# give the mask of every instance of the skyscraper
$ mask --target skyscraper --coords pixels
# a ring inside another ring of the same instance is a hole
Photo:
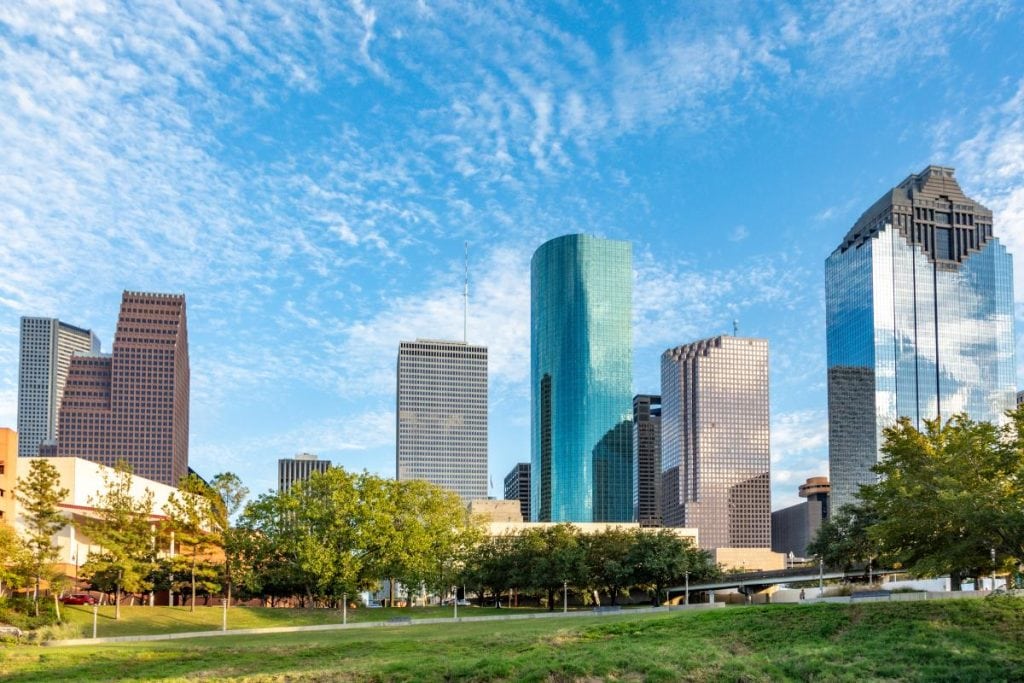
[[[319,459],[315,454],[301,453],[292,458],[283,458],[278,460],[278,492],[287,492],[296,482],[307,481],[314,472],[324,472],[331,467],[331,461]]]
[[[188,449],[190,378],[185,296],[124,291],[111,354],[87,353],[72,356],[60,414],[57,452],[58,456],[74,456],[111,466],[122,460],[128,463],[136,475],[173,486],[188,473]]]
[[[520,504],[520,510],[524,521],[528,521],[530,517],[530,463],[517,463],[504,478],[504,496],[506,500],[517,500]]]
[[[531,518],[536,521],[564,521],[577,522],[630,521],[632,517],[632,447],[631,443],[632,379],[632,256],[630,243],[577,234],[554,238],[537,249],[531,261],[531,286],[532,472]]]
[[[642,526],[661,526],[662,515],[661,510],[661,396],[640,394],[633,398],[633,513],[634,519]]]
[[[661,357],[662,407],[662,484],[663,520],[666,526],[697,527],[701,548],[770,548],[771,542],[768,340],[720,336],[666,350]]]
[[[921,428],[924,420],[966,412],[972,419],[998,421],[1015,403],[1012,258],[992,232],[992,212],[963,194],[950,167],[929,166],[919,174],[911,175],[872,205],[858,220],[826,262],[826,286],[830,473],[833,511],[854,501],[859,486],[877,480],[870,468],[878,461],[882,430],[904,416]]]
[[[99,352],[100,342],[94,333],[51,318],[33,317],[22,317],[20,325],[20,343],[18,407],[19,457],[38,456],[40,444],[56,439],[58,428],[58,416],[72,354],[76,352]]]
[[[488,404],[487,347],[454,341],[419,340],[400,343],[397,372],[397,433],[396,466],[398,480],[424,479],[457,493],[466,501],[487,498]]]

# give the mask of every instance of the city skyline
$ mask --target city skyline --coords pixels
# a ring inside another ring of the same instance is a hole
[[[19,317],[57,317],[112,339],[122,289],[187,292],[192,376],[191,465],[203,474],[232,469],[256,492],[276,488],[276,459],[309,450],[355,471],[394,472],[394,347],[402,338],[462,338],[463,243],[470,244],[469,338],[490,348],[490,495],[501,496],[500,475],[529,453],[529,258],[538,245],[557,235],[580,232],[633,243],[633,393],[658,393],[659,354],[666,348],[731,330],[771,340],[773,504],[798,503],[797,484],[827,471],[826,355],[823,262],[868,206],[900,179],[931,164],[954,167],[963,189],[995,213],[994,231],[1018,260],[1024,240],[1024,171],[1017,152],[1024,125],[1024,10],[1011,4],[960,3],[784,6],[745,3],[686,6],[456,6],[362,2],[317,11],[300,2],[274,8],[258,0],[235,13],[190,4],[171,16],[155,7],[113,2],[97,7],[34,6],[16,1],[0,8],[0,89],[12,106],[0,108],[0,147],[6,182],[0,184],[0,269],[0,425],[16,426]]]

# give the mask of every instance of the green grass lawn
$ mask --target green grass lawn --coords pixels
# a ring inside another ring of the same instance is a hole
[[[595,679],[628,680],[740,680],[749,681],[816,680],[834,681],[905,680],[1007,681],[1024,679],[1024,600],[1010,598],[999,600],[960,600],[852,605],[776,605],[730,608],[703,612],[644,615],[624,613],[599,619],[558,619],[414,626],[362,630],[247,636],[66,648],[15,646],[0,649],[0,678],[11,681],[167,679],[171,680],[224,679],[268,681],[325,680],[450,680],[553,681]]]
[[[100,637],[124,636],[210,630],[220,630],[222,621],[222,608],[218,606],[197,606],[194,613],[186,607],[121,606],[121,620],[114,620],[114,606],[100,606],[96,629]],[[228,612],[228,629],[232,629],[329,624],[341,624],[342,610],[244,607],[231,607]],[[397,617],[418,619],[453,617],[453,610],[449,607],[416,607],[418,608],[348,609],[348,622],[385,621]],[[75,626],[76,632],[67,637],[92,637],[92,607],[66,606],[64,614],[65,619]],[[459,607],[459,617],[509,613],[508,609]],[[519,613],[541,611],[520,608],[512,611]]]

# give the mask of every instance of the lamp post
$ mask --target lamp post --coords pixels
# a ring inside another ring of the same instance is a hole
[[[823,597],[823,557],[819,557],[819,598]]]
[[[685,588],[684,605],[689,605],[689,572],[690,571],[686,570],[685,575]]]
[[[567,580],[563,580],[563,614],[567,614]]]
[[[458,619],[458,588],[454,586],[453,595],[454,619]]]
[[[990,548],[990,552],[992,563],[992,591],[994,592],[996,588],[996,552],[994,547]]]
[[[347,625],[347,593],[343,593],[343,625]]]

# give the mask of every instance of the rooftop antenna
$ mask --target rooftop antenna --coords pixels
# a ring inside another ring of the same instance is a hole
[[[738,336],[738,320],[734,319],[733,324],[733,336],[736,337]]]
[[[469,276],[468,263],[468,241],[464,241],[464,246],[464,329],[464,343],[468,343],[468,296],[469,292],[468,285]]]

